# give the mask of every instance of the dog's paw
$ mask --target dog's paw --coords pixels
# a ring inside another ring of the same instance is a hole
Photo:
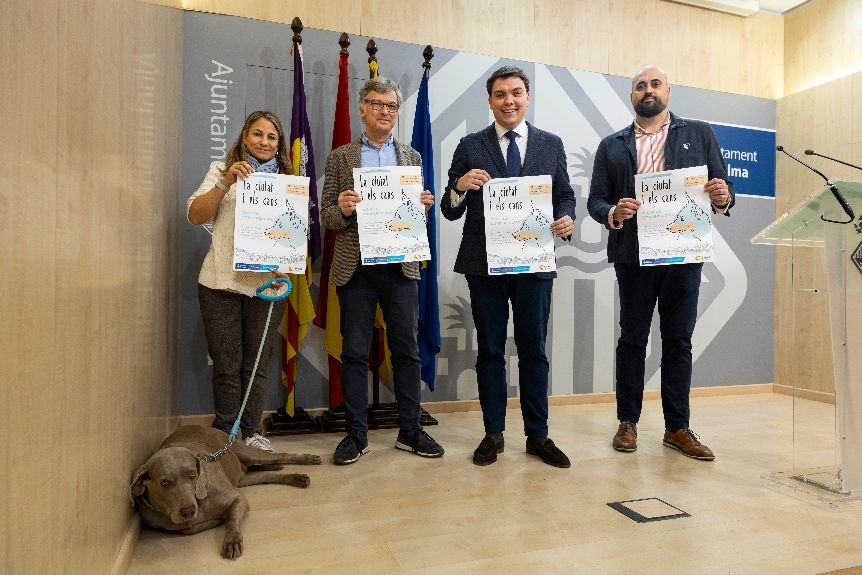
[[[243,536],[239,531],[234,533],[227,533],[223,541],[221,553],[223,557],[233,560],[241,556],[243,552]]]
[[[309,486],[311,482],[310,477],[305,474],[294,474],[294,481],[292,484],[297,487],[305,488]]]
[[[310,465],[317,465],[321,464],[321,457],[318,455],[305,454],[307,455],[303,456],[306,458],[305,464]]]

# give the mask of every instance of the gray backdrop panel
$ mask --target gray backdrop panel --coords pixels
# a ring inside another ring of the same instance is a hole
[[[594,151],[600,139],[631,121],[630,79],[435,48],[430,93],[437,193],[441,195],[454,147],[461,136],[486,127],[491,121],[484,81],[491,71],[504,64],[520,65],[532,79],[528,120],[563,137],[570,160],[570,175],[578,200],[578,226],[573,243],[557,247],[558,269],[548,347],[552,367],[551,394],[584,393],[613,390],[613,355],[618,329],[615,280],[605,257],[606,231],[586,216],[586,201]],[[235,141],[246,113],[263,108],[276,112],[289,131],[293,85],[292,32],[288,25],[188,11],[185,15],[184,97],[180,245],[180,374],[179,414],[211,413],[210,371],[197,300],[197,273],[210,241],[208,232],[185,221],[185,199],[197,189],[211,161],[219,159],[220,148]],[[742,196],[731,218],[718,218],[717,263],[705,266],[695,346],[694,387],[772,382],[773,249],[749,244],[749,238],[773,219],[774,199]],[[423,401],[476,398],[475,341],[466,282],[451,270],[460,239],[461,224],[438,217],[439,287],[442,344],[435,392],[423,390]],[[330,152],[338,69],[338,33],[306,28],[303,33],[304,77],[320,192],[326,153]],[[670,107],[678,114],[710,121],[775,130],[775,101],[674,86]],[[424,46],[376,39],[381,73],[398,81],[406,98],[395,137],[410,142]],[[301,349],[300,376],[296,391],[297,405],[310,408],[327,406],[327,372],[322,329],[312,326]],[[351,36],[350,54],[351,125],[353,138],[362,133],[356,103],[358,90],[368,75],[366,45],[369,37]],[[266,409],[283,406],[285,394],[278,382],[278,365],[272,365]],[[660,347],[655,330],[647,363],[648,387],[656,388]],[[515,347],[510,341],[509,394],[518,395]],[[317,297],[318,261],[312,295]],[[383,400],[392,399],[384,387]]]

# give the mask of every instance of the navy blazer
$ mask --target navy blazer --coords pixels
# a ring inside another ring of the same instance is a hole
[[[444,195],[439,202],[443,216],[449,220],[456,220],[466,213],[462,239],[454,267],[455,272],[465,274],[488,275],[485,239],[485,227],[483,189],[467,191],[463,201],[456,207],[452,207],[450,193],[459,178],[472,169],[483,169],[493,178],[507,177],[508,173],[505,159],[501,150],[494,124],[487,128],[468,135],[461,139],[454,153],[451,166],[448,173],[448,183]],[[563,142],[557,135],[538,129],[527,122],[528,130],[527,146],[521,176],[551,175],[552,179],[552,194],[553,216],[556,220],[568,214],[574,221],[576,200],[569,179]],[[535,272],[536,277],[549,278],[556,277],[556,272]]]
[[[610,230],[607,251],[609,263],[638,263],[637,214],[618,230],[608,227],[608,216],[611,208],[622,198],[636,198],[634,187],[634,177],[637,172],[637,155],[633,123],[618,132],[604,138],[600,143],[595,157],[588,201],[588,211],[591,217]],[[727,182],[730,199],[725,215],[729,216],[735,201],[733,185],[728,179],[723,157],[712,128],[705,122],[681,118],[671,113],[665,149],[665,169],[670,170],[703,165],[707,166],[709,179],[720,178]]]

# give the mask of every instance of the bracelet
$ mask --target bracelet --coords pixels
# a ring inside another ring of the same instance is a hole
[[[723,210],[727,209],[729,205],[729,200],[728,202],[721,206],[713,202],[712,201],[712,206],[717,210]]]
[[[216,180],[215,187],[222,191],[222,192],[226,194],[229,193],[229,188],[222,184],[220,180]]]

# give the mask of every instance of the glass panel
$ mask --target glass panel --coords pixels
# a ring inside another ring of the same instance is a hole
[[[818,247],[823,245],[823,237],[824,223],[821,218],[825,208],[832,214],[832,207],[838,204],[831,191],[824,186],[798,203],[753,237],[750,241],[755,244],[788,245]],[[838,181],[835,184],[843,196],[854,206],[861,203],[862,197],[862,182]],[[840,215],[836,214],[836,219],[843,218],[843,211]]]
[[[829,303],[827,288],[827,272],[826,247],[813,247],[809,227],[803,226],[797,229],[803,239],[797,242],[794,234],[792,243],[791,274],[793,316],[792,321],[793,349],[799,364],[808,367],[796,369],[793,374],[793,480],[838,493],[841,485],[838,469],[835,428],[834,382],[831,359],[831,345],[829,341],[820,341],[810,336],[811,331],[828,333]]]

